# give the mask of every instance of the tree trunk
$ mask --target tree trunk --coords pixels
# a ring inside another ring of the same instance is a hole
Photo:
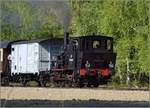
[[[130,76],[129,71],[130,73],[129,61],[127,57],[126,59],[126,63],[127,69],[126,78],[127,76],[126,81],[126,83],[129,87],[130,81]]]

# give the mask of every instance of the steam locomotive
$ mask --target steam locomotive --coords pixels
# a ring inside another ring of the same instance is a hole
[[[116,58],[116,53],[113,52],[113,39],[112,37],[100,36],[96,36],[95,34],[87,36],[81,37],[71,38],[70,40],[69,35],[69,33],[65,33],[64,42],[64,48],[63,52],[59,55],[55,64],[51,70],[50,69],[50,73],[60,73],[62,74],[58,77],[61,79],[61,78],[64,79],[60,76],[65,76],[64,80],[60,80],[61,83],[64,84],[66,79],[67,79],[66,83],[67,82],[69,81],[72,85],[72,83],[77,84],[77,86],[81,87],[85,86],[85,85],[89,87],[91,86],[98,87],[100,83],[104,81],[105,80],[107,81],[114,73],[115,64]]]
[[[11,52],[10,50],[12,56],[10,70],[9,75],[7,74],[9,77],[7,82],[16,82],[20,81],[23,85],[24,86],[26,85],[28,81],[33,80],[37,81],[40,87],[41,86],[46,86],[47,82],[51,82],[57,85],[62,87],[67,86],[72,86],[85,87],[83,86],[92,87],[98,87],[101,82],[106,81],[111,78],[111,77],[114,73],[116,58],[116,53],[113,52],[113,38],[111,37],[103,36],[99,36],[94,34],[87,36],[69,38],[69,33],[65,32],[64,39],[54,39],[38,41],[39,45],[37,44],[34,45],[33,42],[38,42],[36,41],[24,41],[14,42],[11,46]],[[19,53],[19,55],[16,55],[19,50],[17,45],[21,46],[20,51],[21,49],[23,53]],[[41,51],[40,49],[41,47],[37,48],[40,44],[44,47]],[[55,50],[55,54],[52,50],[51,49]],[[18,62],[19,60],[21,61],[22,59],[22,62]],[[33,68],[33,64],[35,67],[37,68]],[[33,57],[30,55],[34,55]],[[25,48],[27,49],[22,49]],[[26,59],[24,58],[27,57]]]

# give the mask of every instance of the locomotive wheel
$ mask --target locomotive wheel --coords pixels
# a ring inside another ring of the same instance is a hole
[[[65,83],[65,87],[73,87],[74,86],[73,82],[69,80],[68,82],[68,79]]]
[[[83,79],[80,79],[79,86],[80,88],[84,87],[84,84]]]
[[[84,87],[84,85],[85,84],[81,83],[79,85],[80,88]]]
[[[77,87],[81,87],[80,88],[84,87],[84,83],[83,78],[78,78],[77,77],[76,82]]]
[[[93,87],[98,87],[99,85],[99,80],[97,78],[94,82],[93,80]]]
[[[69,81],[68,84],[69,87],[72,87],[73,85],[71,81]]]
[[[100,84],[97,83],[93,84],[93,87],[98,87],[99,85]]]
[[[84,78],[80,78],[80,80],[79,84],[80,88],[84,87],[84,82],[85,82]]]
[[[91,84],[87,84],[87,87],[91,87]]]

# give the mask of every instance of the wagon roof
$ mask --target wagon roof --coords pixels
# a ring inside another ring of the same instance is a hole
[[[7,48],[7,47],[11,41],[0,41],[0,48]]]
[[[40,39],[28,40],[17,42],[13,43],[16,44],[21,44],[34,43],[39,43],[45,41],[58,40],[63,40],[63,38],[49,38],[47,39]]]
[[[3,40],[5,41],[0,41],[0,48],[9,48],[7,47],[16,42],[24,41],[22,40],[10,40],[12,41],[8,40]]]

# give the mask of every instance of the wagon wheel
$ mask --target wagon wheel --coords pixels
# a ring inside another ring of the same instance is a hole
[[[40,81],[40,83],[42,87],[46,87],[46,81],[42,80],[44,81]]]
[[[40,81],[36,81],[38,82],[38,86],[41,87],[41,82]]]
[[[21,81],[20,82],[23,87],[25,87],[27,84],[27,80],[24,79],[26,78],[21,78]]]
[[[27,86],[27,81],[23,81],[22,84],[24,87]]]
[[[39,78],[38,85],[41,87],[46,87],[46,81],[44,81],[44,79],[42,75],[41,74]]]
[[[9,78],[7,76],[4,81],[4,84],[7,86],[9,86]]]
[[[2,78],[1,79],[1,85],[8,86],[9,84],[9,78],[8,77],[4,77]]]
[[[41,80],[42,81],[38,81],[38,86],[41,87],[46,87],[46,82],[45,82]]]

